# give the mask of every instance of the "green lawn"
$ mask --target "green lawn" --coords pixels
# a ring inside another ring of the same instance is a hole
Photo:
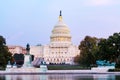
[[[90,69],[90,67],[84,67],[77,65],[47,65],[49,71],[50,70],[77,70]]]
[[[110,69],[109,72],[120,72],[120,68],[115,68],[117,69]]]

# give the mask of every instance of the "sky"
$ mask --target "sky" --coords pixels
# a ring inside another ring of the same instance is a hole
[[[81,42],[87,35],[90,36],[100,38],[107,38],[111,35],[116,32],[120,32],[120,0],[0,0],[0,35],[2,35],[6,40],[7,45],[16,45],[25,46],[28,42],[30,45],[34,45],[41,44],[43,45],[51,43],[50,42],[50,38],[51,32],[58,20],[58,15],[59,17],[60,10],[62,10],[62,14],[64,23],[67,24],[70,29],[72,37],[72,40],[73,44],[78,45],[80,44],[80,40]]]

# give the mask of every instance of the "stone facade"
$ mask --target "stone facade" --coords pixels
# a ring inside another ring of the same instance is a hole
[[[26,54],[26,51],[25,47],[19,46],[17,46],[9,45],[8,48],[10,52],[14,55],[15,53],[19,54],[23,53],[21,54]]]
[[[74,64],[73,60],[75,59],[73,58],[81,52],[78,50],[78,46],[72,44],[71,40],[71,36],[70,31],[67,25],[63,22],[62,17],[61,11],[60,14],[59,19],[57,23],[54,27],[52,31],[52,33],[50,37],[50,44],[46,45],[34,46],[31,47],[30,53],[34,55],[36,59],[37,58],[39,57],[44,59],[47,64]]]

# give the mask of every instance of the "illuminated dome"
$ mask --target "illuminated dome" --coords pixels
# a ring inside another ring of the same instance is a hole
[[[60,12],[59,21],[57,23],[54,27],[52,31],[52,34],[50,38],[51,40],[51,42],[58,42],[71,43],[71,38],[70,31],[67,25],[63,22],[62,18],[61,11]]]

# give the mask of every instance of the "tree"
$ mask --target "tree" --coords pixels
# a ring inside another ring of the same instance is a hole
[[[8,47],[6,45],[5,37],[4,39],[3,36],[0,36],[0,68],[6,69],[5,68],[7,64],[9,60],[10,62],[13,58],[12,59],[12,54],[8,51]]]
[[[99,48],[98,57],[99,55],[98,59],[105,60],[112,62],[116,62],[118,66],[119,64],[120,66],[120,33],[114,33],[114,34],[110,36],[106,39],[101,39],[98,45],[99,45]]]
[[[80,55],[78,55],[74,57],[74,61],[75,63],[79,63],[80,59]]]
[[[98,51],[98,46],[97,45],[98,39],[95,37],[86,36],[83,41],[82,40],[79,46],[80,52],[80,62],[79,60],[80,64],[84,65],[89,66],[92,64],[95,64],[96,62],[96,55]]]
[[[81,63],[79,64],[90,66],[91,64],[95,64],[96,62],[96,60],[104,60],[112,62],[116,62],[116,66],[119,67],[120,67],[120,33],[114,33],[114,34],[110,36],[106,39],[103,38],[99,39],[95,37],[86,36],[83,41],[82,40],[79,46],[80,52],[81,50],[80,55],[80,57],[78,56],[75,57],[77,62]]]
[[[99,50],[97,56],[98,60],[109,60],[109,59],[108,55],[109,57],[108,52],[108,48],[107,39],[100,39],[99,44],[98,42]]]
[[[111,57],[112,61],[117,62],[115,63],[120,64],[119,58],[120,56],[120,33],[114,33],[113,35],[108,38],[109,43],[110,45],[109,49],[111,53],[111,55],[110,53]]]

